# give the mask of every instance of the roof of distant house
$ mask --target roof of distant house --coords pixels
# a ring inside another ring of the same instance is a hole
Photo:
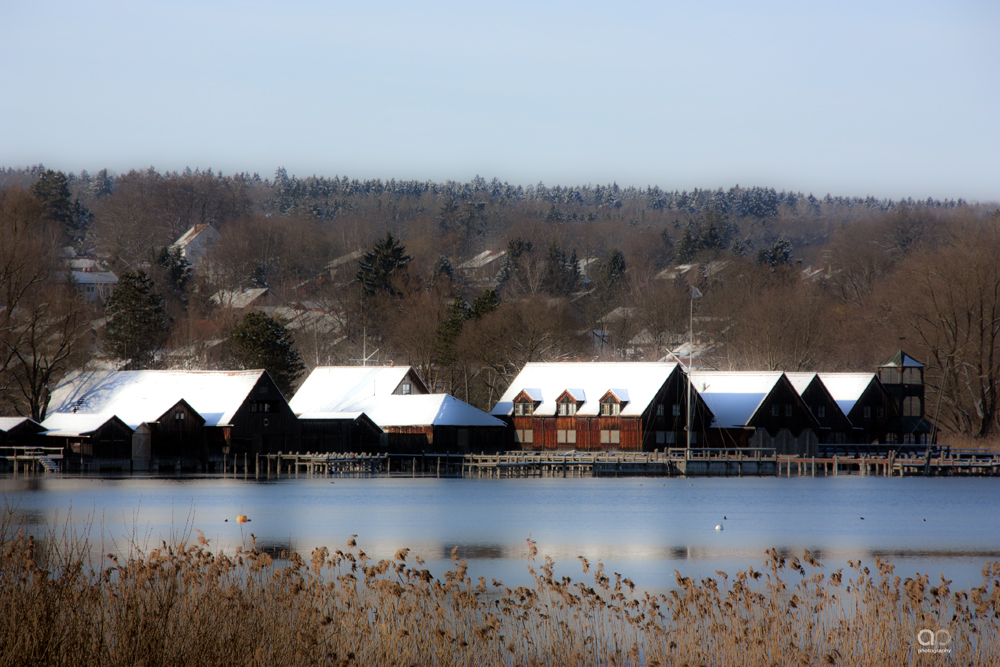
[[[80,413],[57,413],[48,416],[41,425],[46,429],[45,436],[74,437],[93,433],[108,422],[116,418],[114,414],[108,413],[84,414]]]
[[[547,363],[528,363],[510,385],[492,411],[493,415],[504,416],[512,414],[514,399],[524,390],[536,404],[532,414],[540,416],[556,415],[556,400],[568,389],[576,399],[582,398],[582,405],[578,405],[576,415],[595,416],[600,414],[600,400],[611,390],[623,403],[620,412],[621,416],[639,416],[645,411],[659,390],[678,367],[677,363],[631,362],[551,362]]]
[[[113,272],[95,271],[71,270],[73,280],[78,284],[99,284],[104,285],[113,284],[117,284],[119,280],[117,276]]]
[[[239,291],[221,290],[212,296],[210,301],[214,304],[235,309],[245,308],[251,305],[255,301],[269,292],[268,288],[255,288]]]
[[[476,255],[472,258],[456,267],[456,270],[470,270],[483,267],[502,258],[506,255],[506,250],[486,250]]]
[[[23,417],[0,417],[0,432],[7,432],[26,422],[32,422],[31,418]]]
[[[197,238],[200,235],[207,232],[208,236],[212,236],[216,237],[220,236],[211,224],[196,224],[186,231],[172,246],[175,248],[184,248]]]

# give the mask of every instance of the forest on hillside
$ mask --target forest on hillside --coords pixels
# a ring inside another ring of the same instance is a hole
[[[488,410],[525,362],[579,359],[654,360],[685,355],[692,304],[697,365],[722,369],[869,371],[900,347],[927,365],[927,416],[949,432],[992,438],[1000,425],[1000,211],[995,204],[970,204],[961,200],[894,200],[805,194],[757,186],[675,192],[654,187],[512,185],[478,177],[468,182],[361,181],[340,177],[295,178],[279,168],[272,178],[205,171],[64,174],[41,167],[0,170],[0,412],[41,416],[49,388],[67,371],[90,364],[117,367],[240,367],[260,360],[243,348],[266,335],[285,347],[288,390],[309,366],[370,362],[414,365],[429,385]],[[69,262],[117,275],[120,297],[91,301],[81,298]],[[193,266],[171,245],[197,225],[211,225],[219,235],[201,264]],[[269,300],[256,321],[218,296],[266,288]],[[150,318],[140,323],[132,314],[149,311]],[[692,301],[693,286],[704,296]]]

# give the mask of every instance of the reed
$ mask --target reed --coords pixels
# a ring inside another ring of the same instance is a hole
[[[953,593],[947,580],[932,585],[927,575],[901,579],[889,563],[876,559],[874,572],[858,561],[830,573],[808,552],[789,559],[770,549],[761,567],[699,580],[676,574],[677,587],[662,596],[641,591],[631,580],[581,558],[582,578],[555,577],[551,559],[538,560],[536,545],[529,542],[527,564],[534,584],[511,588],[498,581],[470,580],[466,562],[452,552],[453,566],[439,579],[405,548],[390,559],[372,560],[351,540],[345,550],[316,549],[308,560],[292,551],[279,564],[252,543],[231,553],[214,552],[204,535],[146,549],[130,544],[127,557],[110,553],[97,564],[87,557],[91,545],[62,532],[38,540],[13,526],[8,518],[0,521],[0,665],[120,665],[151,667],[162,665],[366,665],[645,666],[866,665],[942,665],[942,655],[918,653],[917,633],[945,628],[952,634],[946,664],[1000,664],[1000,562],[984,565],[982,586]]]

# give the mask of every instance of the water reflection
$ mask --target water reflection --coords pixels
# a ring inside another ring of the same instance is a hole
[[[345,550],[348,538],[357,532],[358,546],[374,559],[391,558],[399,548],[410,548],[437,577],[451,567],[451,550],[469,563],[471,576],[526,581],[527,536],[538,542],[539,559],[551,555],[560,575],[580,578],[580,555],[653,589],[670,586],[675,568],[688,576],[710,576],[714,570],[760,569],[770,547],[788,560],[807,549],[831,570],[858,559],[873,567],[875,556],[897,562],[897,575],[944,572],[957,581],[977,580],[983,563],[1000,559],[1000,479],[886,479],[882,478],[665,480],[653,485],[648,480],[579,478],[518,480],[286,478],[253,480],[199,476],[108,477],[40,476],[31,480],[0,478],[5,504],[15,508],[17,522],[40,534],[50,524],[69,524],[78,535],[89,537],[96,554],[131,544],[146,546],[179,539],[192,543],[195,528],[202,530],[213,551],[252,547],[252,533],[259,548],[276,558],[294,549],[307,560],[314,547]],[[725,532],[713,530],[721,517],[727,516]],[[253,522],[238,525],[237,514],[247,514]]]

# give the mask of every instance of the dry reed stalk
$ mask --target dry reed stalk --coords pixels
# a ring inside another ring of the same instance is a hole
[[[951,630],[951,664],[1000,664],[1000,563],[986,564],[981,587],[952,593],[946,580],[932,586],[928,576],[900,579],[891,565],[876,558],[874,573],[857,561],[846,571],[827,572],[808,552],[789,559],[770,549],[763,567],[697,580],[676,573],[677,587],[663,596],[642,592],[630,580],[582,560],[584,579],[555,578],[552,560],[535,563],[536,546],[529,540],[528,565],[534,584],[511,589],[498,581],[470,580],[466,563],[453,551],[453,568],[437,579],[405,548],[391,559],[374,562],[351,539],[347,550],[314,549],[308,562],[293,551],[280,566],[253,546],[229,554],[213,552],[204,536],[148,549],[134,547],[128,558],[109,553],[102,563],[90,562],[87,542],[53,531],[42,541],[13,528],[9,515],[0,518],[0,665],[377,665],[386,667],[417,665],[521,665],[683,666],[942,664],[940,655],[918,653],[917,633],[923,628]]]

